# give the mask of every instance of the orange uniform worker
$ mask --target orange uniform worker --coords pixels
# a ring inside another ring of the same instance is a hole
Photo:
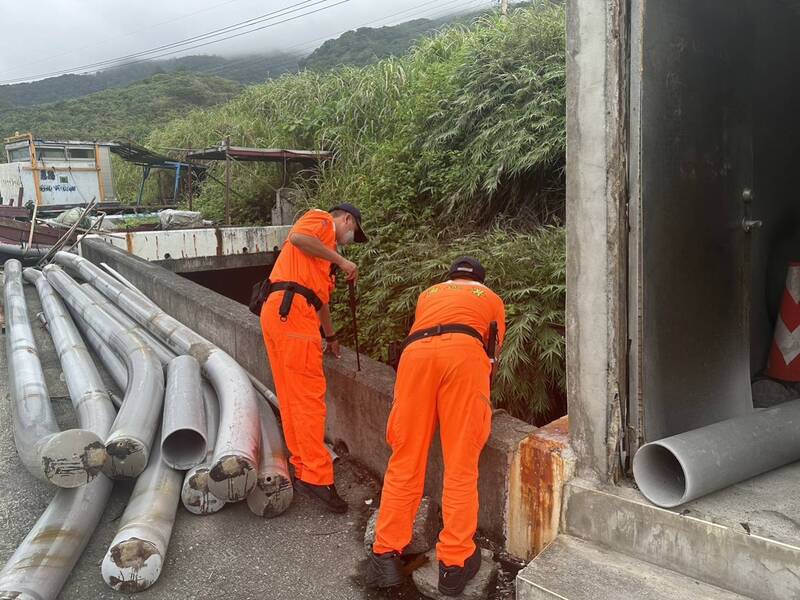
[[[394,402],[387,426],[387,440],[393,450],[385,477],[373,551],[368,564],[367,583],[372,587],[392,587],[403,582],[401,554],[411,540],[413,523],[422,497],[429,448],[438,422],[444,461],[444,486],[442,499],[444,527],[440,534],[436,550],[439,563],[439,591],[446,595],[458,595],[477,572],[481,562],[480,551],[474,542],[478,513],[478,461],[491,429],[490,381],[493,362],[488,353],[491,324],[495,321],[498,347],[505,333],[505,311],[502,299],[484,285],[485,269],[473,257],[460,257],[451,267],[447,281],[428,288],[419,296],[414,325],[404,343],[396,380]]]
[[[323,370],[323,351],[320,326],[327,342],[326,352],[339,356],[339,346],[334,332],[328,303],[333,286],[330,266],[337,265],[347,276],[348,280],[356,280],[358,273],[356,265],[339,254],[335,248],[354,242],[363,242],[367,239],[361,227],[361,212],[353,205],[344,203],[327,212],[315,209],[306,212],[291,229],[288,239],[271,271],[269,293],[260,313],[262,331],[279,402],[283,431],[295,473],[295,490],[324,503],[331,512],[347,512],[347,505],[339,496],[334,485],[334,476],[332,460],[324,443],[326,382]]]

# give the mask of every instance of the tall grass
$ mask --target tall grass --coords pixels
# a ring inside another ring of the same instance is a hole
[[[469,252],[485,262],[489,274],[487,283],[506,300],[509,328],[494,391],[495,403],[528,420],[548,410],[548,390],[564,388],[564,289],[563,174],[565,151],[564,8],[543,1],[513,11],[510,18],[482,17],[469,26],[454,26],[420,42],[408,55],[362,68],[344,68],[324,73],[304,72],[247,89],[236,99],[217,108],[197,111],[152,133],[149,144],[161,147],[200,147],[215,144],[228,135],[235,145],[333,150],[337,158],[317,172],[293,171],[291,183],[305,191],[311,205],[327,208],[345,199],[361,206],[371,240],[367,246],[348,250],[362,271],[360,287],[364,345],[373,356],[384,357],[388,342],[405,336],[419,291],[441,279],[451,258]],[[275,187],[280,186],[280,172],[273,166],[250,163],[233,168],[233,216],[238,223],[266,223]],[[222,187],[208,181],[196,203],[208,218],[222,218]],[[338,308],[340,324],[348,322],[343,307]],[[221,179],[221,165],[213,165],[210,172]]]

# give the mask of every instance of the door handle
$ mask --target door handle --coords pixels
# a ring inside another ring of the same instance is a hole
[[[751,233],[754,229],[763,227],[763,220],[756,220],[751,218],[751,210],[754,194],[750,188],[745,188],[742,192],[742,199],[744,206],[744,216],[741,223],[742,229],[747,233]]]

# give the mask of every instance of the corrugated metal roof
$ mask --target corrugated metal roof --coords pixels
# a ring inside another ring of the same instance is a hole
[[[233,159],[239,161],[268,162],[303,162],[311,164],[332,159],[334,153],[327,151],[314,151],[287,149],[266,149],[219,145],[201,150],[187,153],[187,160],[226,160],[226,155]]]

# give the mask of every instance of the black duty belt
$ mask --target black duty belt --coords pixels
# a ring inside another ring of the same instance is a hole
[[[282,320],[286,320],[291,309],[292,303],[295,295],[298,294],[304,297],[310,306],[312,306],[317,312],[322,308],[323,303],[314,291],[296,282],[290,281],[272,282],[268,279],[258,286],[258,290],[254,289],[253,297],[251,297],[250,309],[255,313],[260,314],[261,307],[271,293],[279,291],[285,291],[284,296],[279,309],[279,314]]]
[[[483,346],[484,342],[483,336],[474,328],[470,326],[462,324],[445,324],[420,330],[409,335],[402,343],[400,350],[401,353],[408,345],[419,340],[451,333],[456,333],[468,335],[473,337],[480,341]]]

